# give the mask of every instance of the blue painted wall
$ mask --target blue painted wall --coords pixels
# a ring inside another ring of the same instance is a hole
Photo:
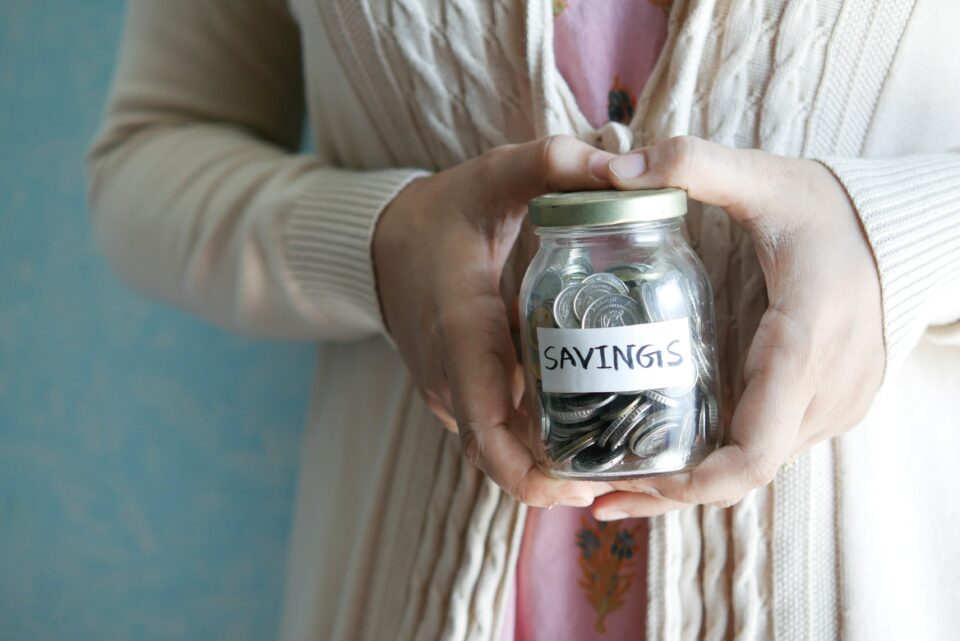
[[[108,270],[93,244],[84,201],[83,153],[97,126],[112,69],[122,22],[121,0],[0,0],[0,641],[61,639],[70,641],[268,639],[274,636],[278,619],[299,443],[306,407],[313,355],[311,345],[255,343],[229,335],[131,294]]]

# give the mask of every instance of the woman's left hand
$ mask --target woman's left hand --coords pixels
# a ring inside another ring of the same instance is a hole
[[[652,515],[694,503],[731,506],[752,489],[768,484],[788,458],[857,424],[865,415],[879,387],[885,364],[879,281],[875,261],[857,215],[843,187],[828,169],[814,161],[778,157],[758,150],[739,150],[691,137],[678,137],[616,158],[609,164],[609,178],[617,189],[676,187],[686,189],[692,199],[723,208],[751,237],[765,277],[769,303],[750,346],[742,375],[746,384],[727,427],[725,442],[690,473],[611,484],[618,490],[597,498],[592,511],[599,520]]]

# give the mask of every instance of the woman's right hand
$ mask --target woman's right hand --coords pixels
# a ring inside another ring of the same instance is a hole
[[[504,270],[522,270],[530,258],[511,251],[520,234],[529,199],[547,192],[611,188],[604,167],[615,156],[568,136],[553,136],[521,144],[499,146],[455,167],[410,182],[382,213],[373,237],[373,256],[381,305],[387,328],[430,408],[448,428],[460,434],[464,455],[516,499],[533,506],[588,506],[596,496],[611,490],[608,484],[554,480],[538,469],[526,441],[528,418],[517,410],[525,385],[511,338],[508,315],[499,287]]]

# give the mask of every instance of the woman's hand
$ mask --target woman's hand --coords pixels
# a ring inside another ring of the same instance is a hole
[[[511,255],[524,220],[529,199],[546,192],[610,188],[604,167],[615,156],[568,136],[554,136],[519,145],[500,146],[453,168],[411,182],[387,208],[378,223],[373,240],[373,254],[382,309],[388,329],[431,409],[450,430],[459,431],[465,456],[514,497],[529,505],[589,505],[595,496],[611,488],[605,484],[554,480],[537,468],[526,441],[528,419],[517,410],[523,391],[523,377],[517,362],[500,285],[505,268],[512,275]],[[526,267],[520,255],[516,270]]]
[[[751,235],[765,277],[769,303],[747,354],[743,373],[745,386],[727,429],[725,444],[689,473],[613,484],[619,491],[604,495],[593,504],[595,517],[609,519],[657,514],[688,504],[733,505],[752,489],[769,483],[787,458],[858,423],[866,413],[879,387],[885,363],[879,282],[875,262],[855,211],[841,185],[827,168],[813,161],[783,158],[754,150],[738,150],[690,137],[679,137],[617,158],[609,166],[609,178],[616,189],[679,187],[687,190],[691,198],[721,207]]]

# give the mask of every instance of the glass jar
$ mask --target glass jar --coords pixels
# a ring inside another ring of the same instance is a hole
[[[676,189],[624,191],[598,191],[548,194],[529,201],[529,217],[536,226],[541,245],[523,280],[519,304],[524,313],[521,340],[535,458],[546,472],[560,478],[599,479],[629,478],[691,470],[721,441],[717,356],[712,291],[704,267],[681,233],[681,221],[687,210],[686,192]]]

